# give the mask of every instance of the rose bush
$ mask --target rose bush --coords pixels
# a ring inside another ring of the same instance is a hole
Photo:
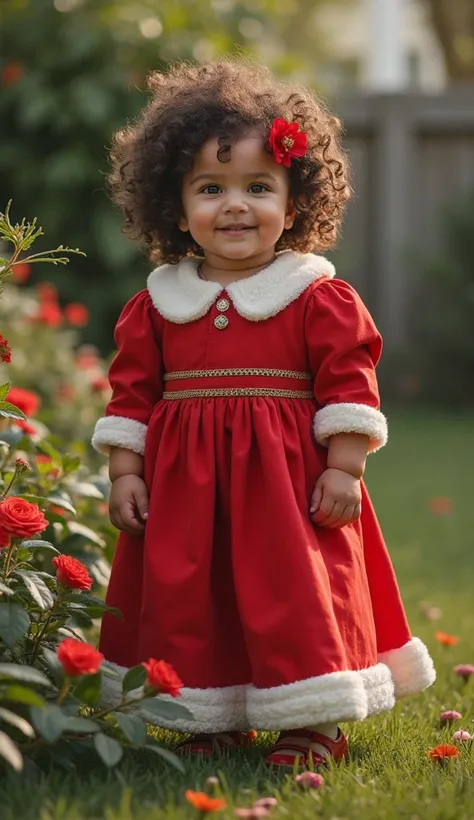
[[[167,718],[191,717],[181,703],[162,699],[158,693],[169,692],[177,699],[182,683],[167,663],[153,659],[128,671],[122,682],[122,699],[112,708],[100,708],[103,676],[118,676],[116,671],[95,647],[86,642],[82,630],[91,630],[106,609],[121,618],[120,612],[107,606],[99,595],[91,595],[91,588],[107,582],[108,564],[104,558],[116,537],[106,518],[107,477],[82,464],[75,446],[73,454],[60,452],[62,440],[34,417],[48,397],[43,381],[37,391],[30,384],[12,388],[9,382],[0,386],[0,707],[1,713],[0,754],[17,772],[23,768],[24,756],[47,751],[55,762],[71,768],[88,742],[108,768],[117,764],[122,756],[124,743],[139,748],[149,748],[182,770],[180,760],[147,735],[145,722],[140,715],[140,701],[146,700],[146,713]],[[35,261],[65,262],[63,247],[51,252],[52,258],[37,254],[18,261],[21,253],[26,253],[40,230],[32,223],[11,224],[8,212],[0,215],[0,240],[14,245],[10,259],[0,259],[0,287],[11,270]],[[50,289],[44,290],[39,305],[40,323],[48,316],[49,330],[57,324],[59,308]],[[10,337],[0,337],[0,356],[9,368]],[[68,321],[82,322],[86,315],[72,304]],[[32,354],[42,343],[39,333],[31,347]],[[14,344],[11,362],[21,358]],[[90,350],[85,370],[91,370]],[[30,356],[29,347],[24,360]]]

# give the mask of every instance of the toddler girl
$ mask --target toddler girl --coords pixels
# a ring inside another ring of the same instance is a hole
[[[380,411],[375,371],[383,343],[369,313],[351,286],[336,278],[332,264],[317,253],[334,245],[348,193],[347,162],[340,145],[341,125],[309,91],[273,80],[265,69],[227,60],[193,67],[182,64],[150,76],[151,101],[138,121],[115,135],[111,189],[124,214],[127,233],[140,240],[161,263],[148,277],[147,285],[124,308],[116,328],[117,353],[109,371],[113,395],[92,437],[95,448],[110,455],[110,520],[121,530],[106,601],[124,616],[104,615],[100,647],[121,673],[150,657],[169,661],[183,681],[182,700],[196,720],[160,724],[194,733],[179,746],[182,753],[208,755],[226,748],[246,745],[248,727],[281,732],[267,759],[271,766],[320,765],[328,755],[337,760],[347,755],[347,742],[337,723],[360,720],[393,707],[395,699],[422,690],[435,680],[433,665],[424,645],[410,634],[390,560],[362,478],[367,455],[385,445],[387,421]],[[110,703],[119,698],[109,677],[104,698]]]

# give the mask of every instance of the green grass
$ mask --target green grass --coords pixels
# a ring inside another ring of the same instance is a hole
[[[454,707],[463,714],[462,727],[474,731],[474,679],[465,686],[451,673],[454,663],[474,663],[474,609],[473,605],[474,553],[474,417],[416,412],[391,414],[391,445],[370,460],[367,480],[396,567],[413,632],[427,642],[435,661],[439,679],[428,692],[399,703],[392,713],[347,727],[351,746],[351,763],[329,769],[324,790],[305,793],[296,790],[291,777],[269,773],[262,762],[262,750],[257,748],[208,763],[187,763],[184,777],[149,753],[127,755],[116,772],[108,772],[96,759],[86,760],[77,775],[56,768],[42,774],[8,775],[0,785],[0,820],[190,820],[198,815],[184,800],[184,789],[204,790],[209,775],[219,775],[228,808],[214,816],[230,819],[236,806],[248,806],[255,798],[274,794],[280,805],[271,813],[275,820],[326,818],[333,820],[389,820],[393,818],[461,820],[474,817],[474,749],[464,748],[461,758],[442,768],[427,758],[425,751],[442,742],[450,742],[452,730],[438,728],[439,711]],[[445,516],[434,515],[428,507],[429,498],[441,496],[452,498],[453,513]],[[460,636],[459,646],[447,649],[437,645],[433,635],[437,628]],[[418,608],[422,600],[442,608],[443,618],[430,623]]]

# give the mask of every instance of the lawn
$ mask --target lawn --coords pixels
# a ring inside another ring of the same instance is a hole
[[[392,413],[390,446],[370,460],[367,480],[395,563],[413,632],[427,642],[435,661],[439,680],[428,692],[399,703],[393,713],[346,727],[351,745],[351,762],[325,772],[326,787],[314,792],[299,792],[291,777],[269,773],[262,762],[262,751],[259,747],[208,763],[187,763],[184,777],[150,753],[126,755],[116,772],[109,772],[96,759],[91,763],[86,760],[78,773],[68,773],[58,766],[46,773],[4,777],[0,789],[0,818],[4,820],[191,820],[199,814],[184,801],[184,789],[213,789],[214,796],[224,796],[229,806],[214,817],[234,818],[234,808],[248,806],[258,797],[273,795],[279,802],[270,815],[277,820],[309,820],[314,818],[384,820],[395,818],[465,820],[474,816],[474,745],[462,745],[461,757],[443,766],[428,759],[427,750],[441,743],[451,743],[453,728],[439,728],[439,713],[446,709],[456,709],[464,716],[455,727],[474,731],[474,678],[466,684],[451,671],[455,663],[474,663],[474,416],[424,412]],[[441,647],[433,635],[439,629],[460,637],[457,647]],[[424,602],[440,608],[443,616],[431,622],[422,611]],[[222,787],[206,787],[207,777],[218,775]],[[260,738],[261,743],[269,742],[269,736]]]

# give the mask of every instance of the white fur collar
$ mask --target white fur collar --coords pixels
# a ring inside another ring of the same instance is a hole
[[[225,289],[238,313],[249,321],[261,321],[277,314],[297,298],[314,281],[323,276],[333,278],[336,273],[331,262],[320,256],[289,251],[279,253],[273,263],[251,277],[234,282]],[[219,283],[200,280],[197,271],[200,260],[196,258],[185,258],[178,265],[165,264],[151,272],[146,283],[154,306],[164,318],[174,323],[185,323],[193,321],[205,315],[224,288]]]

